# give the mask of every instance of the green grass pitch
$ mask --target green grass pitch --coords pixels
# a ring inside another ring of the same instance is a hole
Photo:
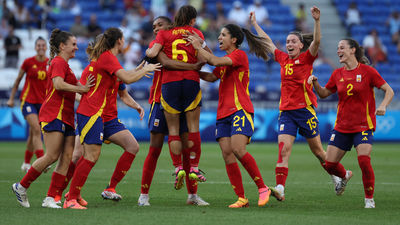
[[[41,203],[47,192],[52,172],[44,174],[33,183],[28,191],[31,208],[27,209],[20,206],[11,190],[11,184],[18,181],[25,175],[20,170],[25,148],[25,142],[0,142],[0,210],[0,224],[104,224],[277,224],[281,225],[286,224],[400,224],[400,162],[400,144],[390,144],[376,143],[373,148],[372,161],[376,176],[375,195],[376,209],[364,209],[364,196],[361,175],[354,148],[342,161],[345,167],[353,171],[354,175],[343,196],[339,197],[335,195],[330,178],[321,167],[305,143],[295,143],[290,161],[289,174],[286,185],[286,201],[278,202],[273,196],[265,208],[257,208],[258,190],[245,170],[241,166],[245,192],[250,201],[250,207],[242,209],[228,209],[228,205],[237,200],[229,183],[219,147],[216,143],[203,143],[200,168],[206,172],[207,182],[199,184],[198,194],[212,205],[205,207],[186,205],[187,193],[185,188],[178,191],[174,190],[171,161],[166,144],[162,151],[150,191],[150,207],[137,207],[137,200],[140,193],[141,170],[148,151],[148,143],[141,143],[141,149],[127,175],[117,187],[117,192],[124,197],[120,202],[104,201],[100,194],[109,181],[122,150],[116,145],[104,145],[100,159],[92,171],[82,191],[82,196],[89,202],[88,210],[41,209]],[[266,184],[275,185],[274,169],[277,156],[277,145],[273,143],[253,143],[248,146],[248,150],[256,159]]]

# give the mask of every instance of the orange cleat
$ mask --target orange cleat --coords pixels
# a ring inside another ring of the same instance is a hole
[[[63,208],[68,209],[66,208],[75,209],[87,209],[87,208],[79,204],[76,199],[71,199],[73,200],[65,200],[64,203]]]
[[[243,198],[239,197],[239,199],[234,203],[230,205],[229,204],[229,208],[244,208],[249,207],[249,202],[247,198]]]
[[[259,195],[258,206],[263,207],[261,206],[265,206],[268,203],[270,195],[271,195],[271,190],[267,187],[263,188],[260,188],[259,191]]]
[[[88,204],[89,203],[80,196],[77,198],[77,202],[82,206],[87,206]],[[65,199],[68,199],[69,193],[68,191],[64,196]]]

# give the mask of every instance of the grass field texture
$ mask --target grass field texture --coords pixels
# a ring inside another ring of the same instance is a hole
[[[209,202],[210,206],[202,207],[186,205],[187,193],[185,187],[178,191],[173,188],[174,177],[171,176],[173,169],[167,147],[163,148],[150,191],[150,207],[139,207],[136,202],[140,193],[141,170],[148,151],[148,143],[141,143],[141,149],[127,175],[117,187],[116,191],[124,197],[120,202],[104,201],[100,194],[108,183],[122,150],[117,145],[104,145],[100,159],[92,171],[82,191],[82,196],[89,202],[88,210],[41,209],[41,205],[50,183],[51,173],[43,174],[29,187],[28,194],[31,208],[27,209],[20,206],[11,190],[12,183],[20,181],[24,174],[20,169],[25,149],[25,142],[0,142],[0,208],[0,224],[52,224],[210,224],[325,224],[400,224],[400,174],[400,144],[374,144],[372,158],[376,178],[375,191],[376,209],[364,209],[364,196],[361,175],[354,148],[342,161],[346,169],[352,170],[354,175],[342,197],[336,196],[330,178],[322,168],[305,143],[296,143],[291,156],[285,193],[287,201],[279,202],[272,197],[266,207],[262,208],[257,207],[258,194],[256,186],[245,170],[241,166],[245,192],[250,201],[250,207],[242,209],[230,209],[226,207],[237,200],[228,180],[219,147],[216,143],[203,143],[200,168],[206,172],[207,182],[199,184],[198,194],[205,200]],[[248,146],[248,150],[256,159],[266,184],[275,186],[274,168],[277,157],[277,146],[273,143],[253,143]]]

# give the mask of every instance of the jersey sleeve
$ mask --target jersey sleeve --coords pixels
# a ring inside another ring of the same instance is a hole
[[[115,74],[118,70],[123,69],[123,68],[120,64],[118,60],[115,56],[111,54],[103,55],[105,56],[104,58],[103,56],[101,62],[99,62],[102,67],[107,73],[111,74]]]
[[[29,64],[30,64],[28,59],[25,59],[22,65],[21,64],[21,69],[25,71],[26,72],[27,72],[29,68]]]
[[[241,51],[235,51],[233,52],[226,57],[229,57],[232,61],[232,66],[235,67],[242,65],[244,62],[245,64],[245,60],[243,60],[244,56],[245,53]]]
[[[218,78],[220,79],[221,77],[221,71],[223,67],[215,67],[214,71],[213,69],[213,74]]]
[[[318,52],[315,56],[311,55],[311,54],[309,50],[309,49],[305,52],[305,56],[304,58],[306,63],[309,64],[313,64],[316,58],[318,58]]]
[[[165,40],[164,36],[165,32],[164,30],[160,30],[157,34],[156,39],[154,41],[153,45],[156,43],[163,45],[165,44]]]
[[[338,70],[335,70],[330,77],[326,85],[325,84],[325,88],[326,88],[333,93],[335,93],[337,91],[336,80],[336,75],[337,77]]]
[[[196,29],[194,29],[194,33],[195,31],[203,41],[205,39],[203,34],[200,30]]]
[[[371,77],[371,86],[379,88],[386,83],[386,82],[378,72],[375,68],[370,67]]]
[[[275,49],[274,56],[275,54],[274,60],[279,63],[283,62],[284,58],[286,54],[282,51],[278,49]]]
[[[54,62],[52,66],[52,70],[51,79],[58,76],[64,79],[65,79],[65,75],[67,74],[68,70],[68,66],[63,61],[55,59],[54,60],[53,58]]]

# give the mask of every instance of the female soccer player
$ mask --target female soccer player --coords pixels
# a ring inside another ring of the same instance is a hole
[[[368,65],[368,59],[364,56],[364,51],[355,40],[346,38],[341,40],[338,45],[337,53],[340,61],[345,66],[334,71],[325,87],[321,87],[316,76],[312,75],[308,78],[308,82],[312,83],[319,97],[325,98],[336,92],[339,98],[338,105],[337,117],[327,149],[326,166],[328,172],[341,178],[341,182],[336,187],[336,194],[339,195],[343,194],[347,183],[352,176],[352,171],[346,171],[340,161],[346,153],[354,146],[357,152],[359,165],[361,169],[365,195],[365,208],[375,208],[375,203],[373,198],[375,178],[373,169],[370,162],[372,149],[373,137],[373,132],[376,128],[376,115],[385,115],[387,107],[391,101],[394,95],[392,88],[388,84],[375,69]],[[383,100],[376,110],[375,105],[374,86],[384,91],[385,95]]]
[[[238,197],[238,201],[228,206],[231,208],[240,208],[249,206],[249,202],[244,193],[241,174],[239,167],[236,161],[238,159],[254,181],[258,188],[259,194],[258,206],[263,206],[267,204],[271,191],[264,183],[260,172],[255,160],[246,148],[254,131],[253,116],[254,118],[254,111],[248,88],[249,82],[249,63],[246,53],[238,48],[242,43],[245,35],[252,53],[253,51],[257,56],[267,59],[268,46],[263,38],[256,36],[246,29],[241,28],[233,24],[228,24],[223,27],[218,38],[220,49],[226,51],[227,55],[223,57],[218,57],[208,52],[201,47],[201,39],[196,35],[190,35],[187,39],[193,46],[198,51],[199,55],[205,58],[210,65],[217,66],[212,73],[201,72],[202,78],[208,81],[215,81],[220,78],[218,110],[217,108],[216,138],[219,143],[226,166],[227,173],[232,186],[235,192]]]
[[[277,192],[273,192],[274,196],[280,201],[284,200],[284,190],[286,181],[288,174],[288,162],[297,133],[305,137],[313,154],[317,157],[323,167],[325,168],[325,159],[326,155],[321,143],[318,125],[318,120],[315,111],[315,107],[317,107],[317,99],[312,90],[312,86],[306,82],[313,69],[312,65],[317,56],[319,46],[321,37],[320,30],[320,10],[315,6],[311,8],[311,13],[314,20],[314,35],[306,35],[296,32],[292,32],[287,36],[286,43],[287,54],[276,47],[270,38],[257,23],[254,11],[250,13],[250,19],[259,36],[266,38],[267,42],[271,49],[275,59],[281,66],[281,86],[280,113],[278,121],[279,126],[278,143],[279,148],[278,159],[275,171],[276,177],[276,188]],[[332,180],[336,183],[336,178],[332,176]]]
[[[80,138],[80,142],[83,143],[84,151],[83,159],[77,165],[72,179],[68,197],[64,204],[64,208],[83,209],[87,209],[76,201],[80,196],[80,192],[92,168],[96,163],[101,151],[101,147],[104,137],[108,134],[105,128],[108,126],[113,127],[117,126],[118,131],[121,132],[122,142],[118,142],[120,139],[113,140],[125,147],[132,148],[133,154],[129,152],[125,152],[122,157],[126,156],[127,160],[124,162],[130,161],[129,168],[138,150],[138,145],[132,134],[126,130],[122,130],[117,120],[111,120],[109,124],[104,123],[103,113],[110,101],[109,97],[115,89],[117,79],[129,84],[137,81],[146,75],[150,75],[152,71],[157,70],[161,67],[159,64],[144,64],[144,61],[138,68],[128,71],[124,70],[118,61],[116,55],[122,52],[124,44],[124,38],[122,32],[117,28],[109,28],[104,33],[100,40],[96,43],[93,49],[89,53],[89,57],[91,61],[88,70],[88,74],[94,74],[96,82],[96,86],[91,89],[88,93],[83,95],[77,110],[77,119]],[[109,138],[112,138],[112,133]]]
[[[161,94],[161,86],[162,74],[164,69],[191,70],[199,70],[203,64],[199,62],[195,64],[190,64],[175,60],[170,59],[162,52],[160,52],[157,57],[163,66],[162,70],[154,72],[153,84],[150,90],[149,103],[151,105],[148,125],[150,132],[150,144],[149,151],[144,163],[142,172],[141,193],[138,200],[138,206],[150,206],[149,199],[149,191],[159,155],[160,155],[164,140],[165,135],[168,135],[168,130],[164,114],[161,108],[160,100]],[[186,121],[185,117],[181,113],[180,118],[180,136],[183,146],[183,151],[182,153],[183,161],[175,158],[172,152],[170,152],[172,158],[178,161],[174,166],[179,166],[183,164],[183,168],[188,175],[190,171],[190,160],[197,160],[197,165],[199,160],[200,154],[193,154],[192,159],[189,159],[189,150],[187,147],[187,141],[188,137]],[[191,180],[186,176],[186,184],[188,192],[188,196],[187,203],[195,205],[210,205],[197,195],[197,180]],[[171,24],[171,20],[167,17],[162,16],[155,19],[153,23],[153,31],[156,36],[159,30],[167,30]],[[148,46],[152,47],[154,41]]]
[[[175,171],[175,189],[180,189],[183,185],[186,174],[180,161],[182,152],[182,142],[179,135],[180,125],[180,114],[185,113],[189,134],[188,133],[189,145],[189,151],[199,155],[201,154],[201,142],[199,130],[199,124],[201,100],[201,92],[199,82],[199,75],[198,71],[192,70],[164,70],[162,78],[162,92],[160,100],[162,105],[167,123],[169,133],[168,142],[173,160],[176,166]],[[197,29],[193,27],[196,21],[197,13],[196,9],[190,5],[186,5],[181,7],[175,16],[174,24],[170,30],[160,30],[157,35],[155,42],[152,48],[146,50],[146,55],[151,58],[156,57],[161,50],[171,59],[191,63],[197,63],[196,50],[190,45],[186,45],[187,43],[183,36],[188,32],[195,32],[204,40],[203,34]],[[192,162],[188,178],[202,182],[206,180],[201,179],[201,175],[198,169],[198,165]]]
[[[25,84],[20,95],[22,113],[29,126],[29,130],[27,142],[27,148],[25,152],[24,161],[20,169],[27,172],[31,166],[30,162],[34,153],[38,159],[44,154],[38,115],[40,110],[41,104],[43,103],[45,96],[46,85],[48,78],[46,75],[46,69],[48,58],[46,57],[47,45],[46,41],[40,36],[35,42],[35,49],[37,53],[35,56],[28,58],[24,61],[19,72],[18,76],[15,81],[7,104],[10,108],[14,106],[14,99],[19,85],[26,72]]]
[[[50,43],[50,66],[48,70],[48,74],[52,81],[47,83],[46,96],[39,113],[39,117],[46,147],[46,152],[44,156],[36,160],[21,181],[12,185],[12,188],[20,204],[25,207],[30,207],[26,192],[32,182],[38,178],[43,170],[60,158],[59,162],[54,171],[52,176],[52,180],[56,179],[63,180],[67,172],[69,163],[71,159],[74,146],[74,109],[75,93],[86,93],[92,85],[93,77],[89,76],[87,84],[83,86],[79,84],[68,64],[68,60],[74,57],[77,49],[78,51],[76,38],[71,33],[55,29],[51,32]],[[42,206],[52,208],[61,208],[55,203],[54,198],[48,197],[43,202]]]

